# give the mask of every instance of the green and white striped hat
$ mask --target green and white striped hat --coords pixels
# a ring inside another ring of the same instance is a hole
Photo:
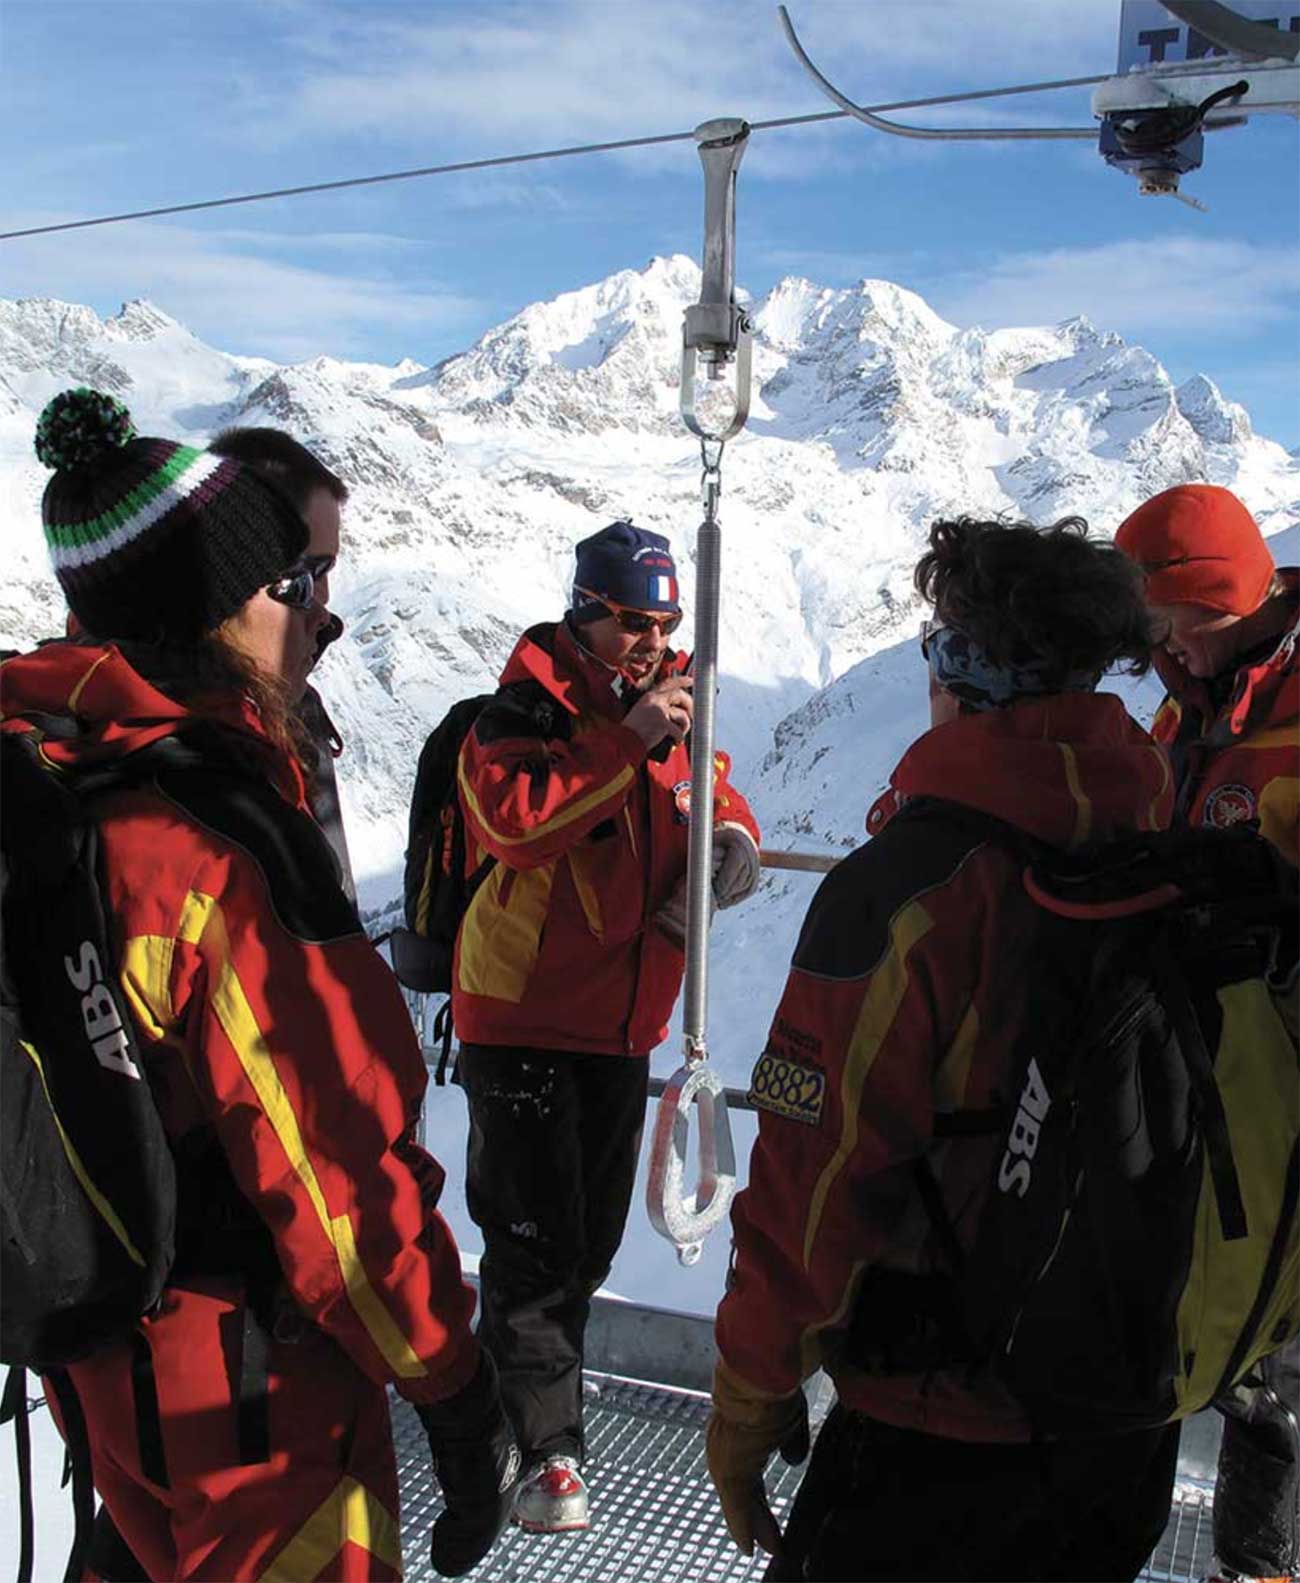
[[[42,518],[53,567],[75,618],[93,636],[184,642],[216,628],[259,589],[275,580],[301,556],[309,530],[289,501],[241,463],[168,440],[137,436],[126,407],[113,397],[83,387],[62,392],[46,406],[38,422],[35,445],[40,460],[54,471],[42,501]]]

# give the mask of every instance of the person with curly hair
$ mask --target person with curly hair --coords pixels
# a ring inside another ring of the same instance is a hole
[[[1152,635],[1136,567],[1074,518],[1045,529],[963,518],[935,523],[914,579],[934,610],[920,641],[929,673],[932,727],[907,750],[866,820],[871,839],[826,877],[810,907],[752,1088],[760,1119],[746,1190],[734,1201],[734,1264],[716,1322],[719,1353],[707,1439],[708,1464],[733,1539],[748,1554],[756,1543],[776,1556],[769,1579],[1133,1579],[1167,1521],[1177,1450],[1177,1427],[1090,1438],[1037,1439],[1024,1409],[986,1362],[953,1364],[911,1335],[921,1290],[952,1279],[951,1237],[969,1253],[995,1164],[996,1135],[935,1149],[937,1114],[995,1109],[1031,1019],[1034,911],[1013,846],[988,834],[994,820],[1056,850],[1168,826],[1172,804],[1167,758],[1098,681],[1114,667],[1145,671]],[[762,1469],[777,1448],[796,1461],[809,1442],[802,1384],[821,1365],[832,1375],[839,1400],[821,1432],[783,1537],[767,1504]]]

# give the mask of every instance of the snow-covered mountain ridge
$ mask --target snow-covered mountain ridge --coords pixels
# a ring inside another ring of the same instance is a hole
[[[673,538],[690,604],[699,460],[676,415],[681,309],[699,293],[698,267],[674,256],[532,305],[437,366],[356,364],[325,357],[287,367],[210,348],[156,306],[136,300],[106,320],[85,307],[42,299],[0,302],[0,479],[9,527],[11,573],[0,595],[0,638],[19,647],[62,627],[62,608],[39,534],[39,496],[45,477],[30,448],[36,416],[47,398],[70,383],[93,383],[126,399],[141,430],[202,442],[228,423],[279,424],[316,448],[352,488],[335,599],[349,627],[319,678],[348,742],[344,790],[367,905],[391,896],[403,842],[407,793],[422,736],[455,697],[489,684],[521,626],[562,610],[576,541],[623,513]],[[1056,326],[986,331],[949,325],[908,289],[875,279],[839,291],[789,277],[755,303],[755,406],[748,430],[725,454],[722,734],[761,808],[766,798],[792,833],[814,830],[790,802],[780,722],[852,667],[896,643],[917,619],[909,572],[932,518],[962,511],[1049,520],[1074,511],[1108,531],[1144,496],[1182,480],[1206,478],[1237,489],[1270,532],[1300,520],[1300,466],[1279,446],[1254,434],[1246,413],[1201,375],[1176,388],[1154,355],[1078,318]],[[857,838],[839,819],[815,833],[837,842]],[[843,703],[843,689],[812,710]]]
[[[9,573],[0,586],[0,645],[21,647],[63,629],[63,603],[48,568],[38,513],[46,475],[31,451],[36,418],[46,399],[70,384],[95,383],[128,401],[140,431],[203,443],[220,427],[238,423],[286,426],[348,480],[343,563],[331,586],[348,631],[325,659],[317,680],[348,744],[339,769],[363,904],[378,909],[397,894],[410,786],[423,736],[456,698],[488,687],[522,627],[563,611],[575,542],[620,514],[670,535],[690,609],[700,461],[676,414],[682,309],[700,290],[696,265],[672,257],[531,306],[433,368],[408,358],[393,367],[320,358],[290,367],[215,350],[150,303],[132,302],[108,320],[74,303],[0,300],[0,496]],[[839,852],[861,840],[864,815],[903,749],[927,724],[925,674],[913,640],[919,613],[909,576],[931,520],[942,513],[1003,513],[1044,523],[1075,511],[1108,532],[1145,496],[1178,482],[1204,478],[1236,489],[1271,533],[1300,523],[1300,457],[1253,433],[1247,414],[1201,376],[1176,387],[1153,354],[1083,321],[988,332],[946,324],[912,291],[874,279],[840,291],[789,278],[756,303],[755,388],[752,422],[724,456],[721,739],[773,845]],[[769,871],[752,902],[718,916],[713,932],[710,1045],[726,1080],[744,1086],[769,1024],[815,876]],[[726,1237],[714,1235],[695,1270],[683,1271],[637,1211],[610,1283],[629,1297],[711,1312],[725,1273]],[[444,1207],[465,1247],[479,1247],[459,1190],[466,1122],[457,1088],[430,1091],[428,1140],[449,1171]],[[678,1065],[680,1040],[672,1036],[655,1059],[660,1071]],[[744,1159],[752,1121],[737,1117],[738,1150]],[[1150,683],[1132,707],[1150,709]]]

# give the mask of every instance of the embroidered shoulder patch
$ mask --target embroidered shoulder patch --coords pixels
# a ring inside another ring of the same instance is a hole
[[[768,1050],[760,1057],[754,1069],[748,1096],[753,1106],[814,1127],[820,1123],[825,1097],[825,1074],[820,1068],[793,1062]]]
[[[1203,823],[1207,826],[1224,828],[1254,819],[1257,815],[1257,799],[1252,789],[1246,785],[1229,783],[1216,788],[1206,797],[1203,813]]]

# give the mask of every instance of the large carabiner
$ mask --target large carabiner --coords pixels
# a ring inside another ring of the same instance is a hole
[[[659,1104],[651,1150],[647,1192],[648,1213],[655,1229],[676,1245],[679,1262],[689,1267],[699,1259],[704,1238],[726,1217],[736,1188],[735,1157],[723,1085],[706,1060],[680,1067],[668,1081]],[[699,1118],[698,1179],[689,1197],[684,1192],[685,1167],[689,1149],[689,1127],[692,1103]]]
[[[735,301],[735,193],[737,172],[750,134],[749,124],[740,118],[717,118],[700,124],[694,131],[705,175],[705,233],[700,302],[685,309],[680,407],[685,425],[702,440],[727,440],[739,432],[747,420],[750,400],[752,342],[748,317]],[[709,426],[696,411],[696,387],[699,361],[703,360],[709,380],[720,380],[734,359],[736,365],[735,404],[731,420],[721,430]]]

